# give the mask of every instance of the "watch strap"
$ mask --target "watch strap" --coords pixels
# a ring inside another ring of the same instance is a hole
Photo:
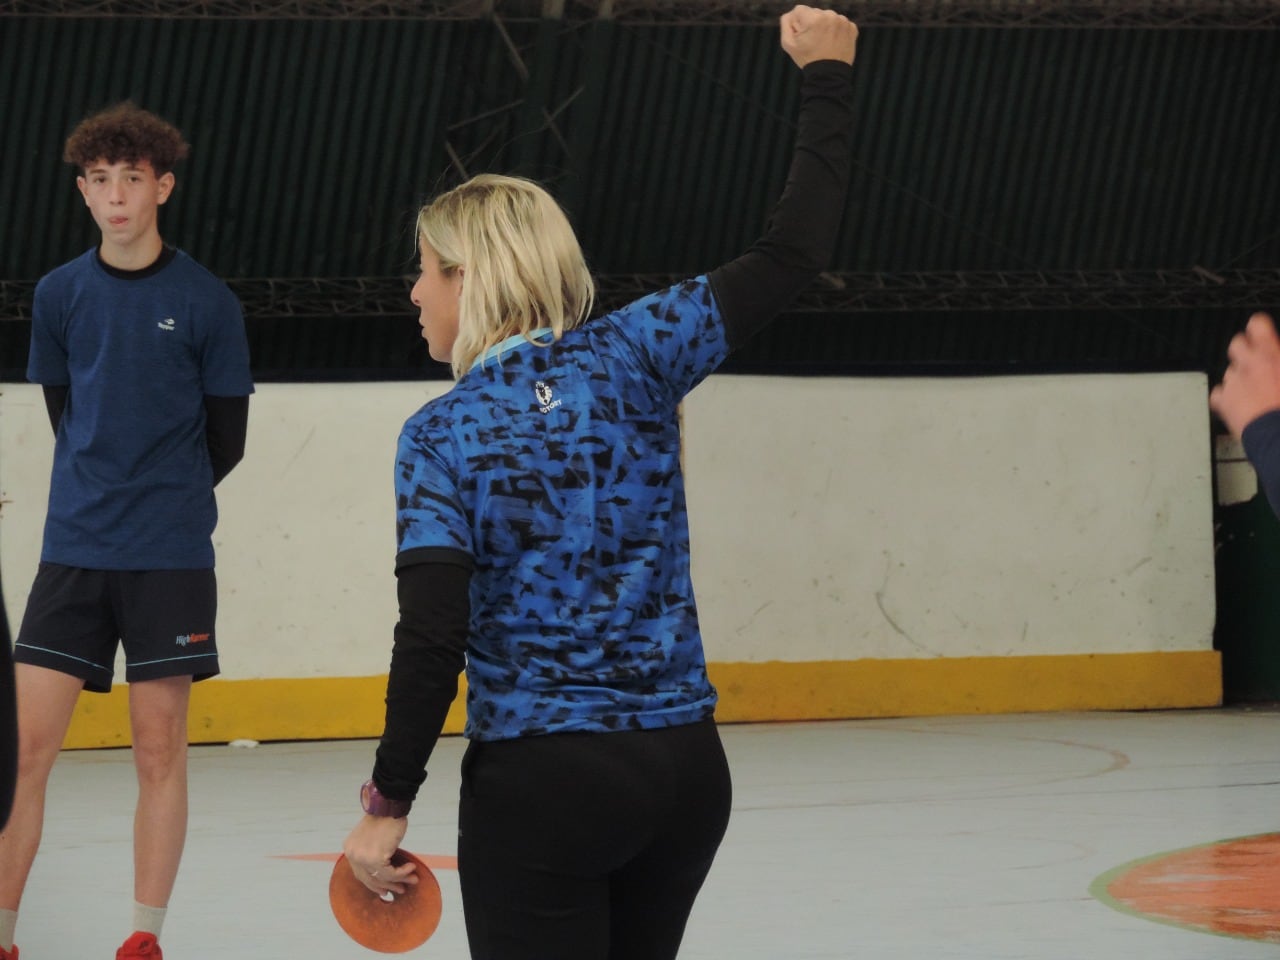
[[[406,816],[412,807],[412,800],[398,800],[384,796],[378,789],[375,782],[371,779],[363,784],[360,792],[362,807],[366,813],[373,816],[399,818]]]

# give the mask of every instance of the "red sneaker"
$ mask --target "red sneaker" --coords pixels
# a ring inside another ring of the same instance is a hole
[[[118,950],[116,954],[116,960],[163,960],[162,952],[154,935],[146,932],[135,932]]]

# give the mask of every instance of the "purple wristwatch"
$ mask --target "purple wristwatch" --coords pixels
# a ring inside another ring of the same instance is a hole
[[[390,799],[381,794],[373,780],[369,779],[361,786],[360,795],[361,803],[365,813],[373,816],[397,818],[405,817],[411,809],[412,801]]]

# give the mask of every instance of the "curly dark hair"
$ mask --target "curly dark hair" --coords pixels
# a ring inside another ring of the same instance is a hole
[[[140,108],[130,101],[124,101],[85,118],[73,130],[66,142],[63,159],[83,171],[94,162],[104,159],[108,163],[149,161],[157,176],[170,172],[176,164],[187,156],[189,149],[180,132],[173,126],[153,113]]]

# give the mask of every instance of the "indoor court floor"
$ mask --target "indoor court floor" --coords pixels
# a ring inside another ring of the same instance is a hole
[[[726,840],[687,930],[682,960],[879,960],[1251,960],[1276,957],[1280,934],[1280,823],[1280,712],[1228,709],[1195,711],[1014,715],[729,726],[722,729],[735,781],[734,811]],[[191,826],[184,863],[161,941],[167,960],[329,960],[377,956],[348,940],[328,910],[327,887],[332,861],[359,814],[357,788],[372,766],[372,740],[191,748]],[[28,886],[18,928],[22,960],[106,960],[129,932],[133,772],[128,751],[64,752],[51,779],[44,843]],[[467,955],[453,854],[461,738],[446,738],[437,749],[404,846],[437,860],[444,907],[440,928],[423,947],[402,956],[464,960]],[[1246,849],[1210,845],[1247,836]]]

